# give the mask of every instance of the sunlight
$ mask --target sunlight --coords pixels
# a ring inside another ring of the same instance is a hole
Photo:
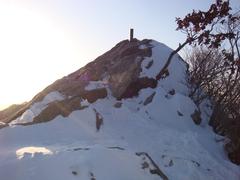
[[[49,16],[38,13],[25,8],[10,6],[4,6],[0,5],[0,21],[1,25],[0,32],[0,80],[1,84],[0,93],[0,109],[14,103],[20,103],[24,101],[29,100],[38,92],[55,80],[62,77],[63,75],[72,71],[74,63],[68,63],[70,59],[73,61],[78,59],[79,55],[77,51],[76,46],[72,40],[71,34],[62,24],[58,24],[57,20],[53,19]]]
[[[19,148],[16,152],[16,155],[18,159],[20,159],[24,158],[25,154],[31,154],[31,157],[34,157],[35,154],[51,155],[54,153],[50,150],[44,147],[25,147],[20,149]]]

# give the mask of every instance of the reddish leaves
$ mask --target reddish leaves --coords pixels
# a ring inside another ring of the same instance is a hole
[[[234,33],[218,33],[214,31],[214,27],[216,27],[218,23],[222,23],[222,25],[225,21],[225,18],[230,18],[234,21],[235,20],[229,12],[230,12],[231,8],[229,5],[229,1],[217,0],[216,1],[216,2],[210,6],[209,10],[207,11],[197,11],[193,10],[193,12],[186,15],[183,19],[179,18],[176,18],[177,26],[178,24],[177,30],[179,30],[184,31],[187,35],[187,40],[189,44],[193,44],[192,43],[200,45],[204,44],[210,47],[211,48],[218,48],[221,44],[221,42],[230,37],[234,37]]]

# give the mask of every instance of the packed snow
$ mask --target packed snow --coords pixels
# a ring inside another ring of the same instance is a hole
[[[223,149],[222,141],[216,141],[216,136],[207,124],[196,126],[190,116],[197,107],[191,99],[187,96],[188,90],[185,79],[186,73],[186,65],[176,56],[169,69],[170,75],[160,81],[155,89],[148,88],[141,90],[138,97],[118,101],[109,94],[107,98],[98,100],[92,104],[85,101],[80,102],[88,106],[85,109],[74,111],[67,117],[57,116],[54,120],[44,123],[27,126],[18,125],[4,128],[0,130],[0,179],[15,180],[24,180],[28,179],[43,180],[54,179],[63,180],[68,179],[125,180],[165,179],[161,172],[170,179],[177,180],[203,180],[207,179],[218,180],[240,180],[240,168],[229,161]],[[143,59],[141,77],[155,77],[171,50],[163,44],[153,41],[153,56]],[[50,101],[44,99],[40,104],[30,108],[35,113],[40,113]],[[101,115],[103,122],[98,131],[96,128],[96,112]],[[98,83],[94,82],[89,85],[89,89],[96,88]],[[144,68],[151,59],[154,64],[148,68]],[[207,121],[207,113],[203,113],[202,117]],[[168,92],[172,89],[176,90],[173,95]],[[60,94],[55,100],[63,98]],[[204,111],[211,111],[206,106]],[[121,104],[115,107],[116,103]]]

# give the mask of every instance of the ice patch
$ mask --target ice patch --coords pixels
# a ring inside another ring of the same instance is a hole
[[[26,154],[31,154],[31,158],[32,156],[33,158],[36,153],[39,154],[48,155],[52,155],[53,153],[52,151],[44,147],[25,147],[20,149],[19,148],[16,152],[16,155],[18,159],[22,159],[25,155]]]

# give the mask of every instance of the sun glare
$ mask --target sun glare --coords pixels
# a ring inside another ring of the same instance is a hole
[[[24,101],[29,100],[39,91],[53,81],[61,77],[72,69],[67,63],[70,60],[77,59],[78,57],[76,47],[69,36],[70,33],[56,21],[43,14],[35,12],[29,9],[11,6],[4,6],[0,5],[0,22],[1,26],[0,31],[0,80],[1,84],[0,93],[0,109],[14,103],[20,103]]]

